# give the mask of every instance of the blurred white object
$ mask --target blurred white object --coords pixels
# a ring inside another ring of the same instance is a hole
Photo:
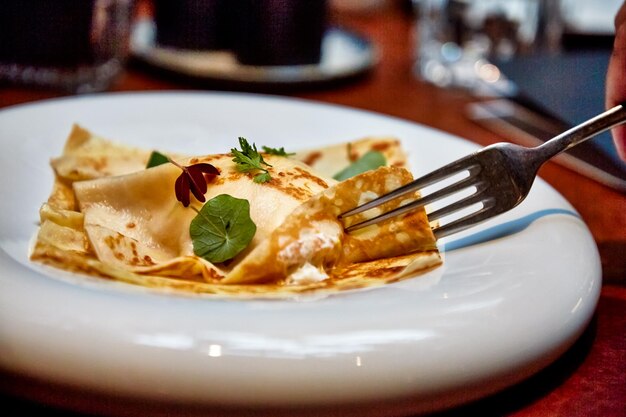
[[[600,1],[578,0],[561,0],[563,20],[568,32],[598,35],[612,35],[614,32],[614,19],[620,7],[624,2],[621,0],[604,0]]]

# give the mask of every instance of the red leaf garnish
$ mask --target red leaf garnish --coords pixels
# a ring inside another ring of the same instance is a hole
[[[188,167],[188,169],[194,169],[209,175],[220,175],[220,172],[217,168],[210,164],[206,163],[199,163]]]
[[[176,179],[175,186],[175,192],[177,200],[182,203],[184,207],[188,207],[190,203],[190,198],[189,193],[190,189],[189,182],[186,175],[182,174]]]
[[[176,165],[183,171],[177,179],[175,183],[175,192],[177,200],[181,202],[183,206],[188,207],[190,203],[190,191],[199,202],[206,202],[204,195],[208,187],[207,182],[215,176],[220,174],[219,170],[212,165],[207,163],[201,163],[188,166],[181,166],[172,161]]]
[[[186,170],[187,178],[189,178],[190,189],[196,199],[202,202],[205,202],[204,194],[207,190],[207,185],[206,180],[203,174],[198,170],[193,169],[193,167],[187,167]]]

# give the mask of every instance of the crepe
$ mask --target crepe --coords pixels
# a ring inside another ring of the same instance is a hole
[[[250,217],[256,226],[255,236],[244,250],[228,262],[212,263],[195,254],[188,227],[202,203],[192,198],[191,207],[184,207],[176,198],[173,186],[182,169],[172,163],[144,169],[151,151],[128,147],[98,137],[75,125],[61,157],[52,160],[56,181],[50,197],[40,210],[41,225],[31,259],[55,267],[149,287],[234,296],[273,296],[323,290],[330,291],[382,284],[419,271],[425,271],[442,263],[424,211],[416,211],[380,225],[370,226],[352,234],[346,234],[337,215],[410,181],[412,177],[407,170],[394,166],[367,172],[339,183],[302,162],[303,152],[292,157],[262,154],[272,179],[264,183],[254,182],[254,173],[238,171],[231,153],[191,157],[171,155],[181,167],[210,162],[221,174],[210,179],[205,196],[207,200],[223,194],[249,201]],[[359,147],[363,153],[373,144],[387,141],[391,164],[405,166],[406,159],[397,141],[390,139],[366,140]],[[314,165],[330,173],[332,164],[325,163],[327,157],[336,162],[347,149],[344,144],[322,149]],[[390,202],[384,209],[390,209],[400,202]],[[358,221],[362,214],[349,221]]]
[[[381,153],[385,158],[388,166],[392,166],[409,169],[405,152],[404,152],[398,139],[390,137],[366,137],[354,141],[312,149],[303,150],[296,153],[294,158],[299,160],[306,164],[322,175],[329,177],[333,177],[344,167],[357,160],[370,151],[376,151]]]
[[[425,214],[417,210],[380,224],[372,225],[349,234],[344,231],[344,227],[398,207],[399,201],[389,202],[371,213],[352,216],[345,225],[337,218],[340,214],[410,182],[412,178],[409,171],[392,167],[367,172],[342,182],[327,190],[312,197],[293,211],[272,234],[223,279],[222,283],[238,283],[277,282],[287,277],[296,282],[308,282],[321,281],[331,278],[340,279],[343,269],[356,264],[410,254],[416,259],[420,258],[420,254],[436,252],[436,245]],[[407,256],[404,260],[412,262],[412,256]]]

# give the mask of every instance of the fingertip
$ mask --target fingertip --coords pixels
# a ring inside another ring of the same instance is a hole
[[[612,130],[613,139],[619,156],[622,160],[626,161],[626,126],[618,126]]]
[[[614,20],[614,24],[617,29],[620,25],[626,21],[626,2],[624,2],[618,11]]]

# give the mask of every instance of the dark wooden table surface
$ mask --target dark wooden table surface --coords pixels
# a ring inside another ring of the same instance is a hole
[[[549,163],[540,170],[540,176],[571,202],[587,224],[598,245],[603,269],[603,284],[601,298],[593,321],[579,341],[558,361],[532,378],[501,393],[466,406],[443,413],[439,417],[472,415],[529,417],[534,416],[566,416],[571,417],[604,416],[626,416],[626,196],[556,164]],[[375,14],[339,14],[332,17],[340,24],[367,34],[381,50],[381,61],[368,76],[350,83],[312,90],[284,91],[280,94],[375,111],[431,126],[468,139],[482,145],[487,145],[504,139],[476,125],[464,116],[464,107],[474,99],[463,92],[440,89],[417,80],[412,70],[413,46],[411,20],[405,13],[391,8]],[[165,77],[131,65],[110,90],[115,91],[175,90],[198,89],[199,85]],[[76,415],[56,408],[5,395],[0,397],[0,410],[7,410],[9,416],[28,415]],[[63,96],[63,93],[0,85],[0,108],[45,99]]]

